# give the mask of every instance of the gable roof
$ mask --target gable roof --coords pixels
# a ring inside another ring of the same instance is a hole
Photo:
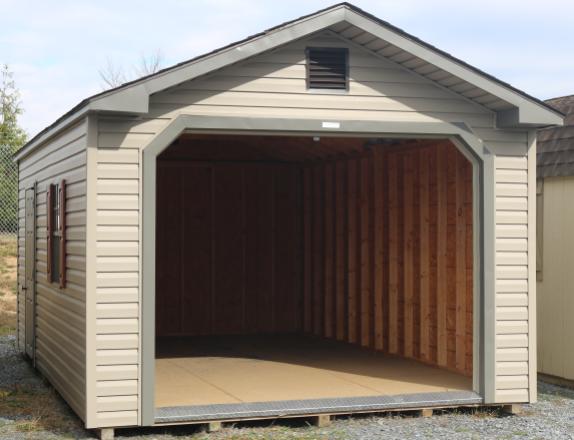
[[[148,110],[149,96],[160,91],[270,50],[317,32],[327,29],[379,56],[383,56],[401,66],[497,113],[497,123],[499,127],[537,126],[558,125],[562,123],[562,113],[546,103],[476,68],[347,2],[337,4],[308,15],[281,24],[213,51],[89,97],[85,99],[29,141],[15,156],[16,161],[21,158],[65,127],[91,111],[103,111],[145,114]]]
[[[543,129],[538,131],[537,158],[537,167],[538,177],[569,176],[574,176],[574,95],[550,99],[545,102],[567,115],[563,126]]]

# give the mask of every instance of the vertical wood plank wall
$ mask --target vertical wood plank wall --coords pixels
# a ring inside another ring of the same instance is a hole
[[[375,147],[358,157],[299,165],[187,163],[158,162],[157,295],[157,335],[195,335],[301,331],[419,360],[469,375],[472,371],[472,319],[473,291],[472,166],[452,144],[446,143],[412,147]]]
[[[298,166],[275,164],[233,164],[169,162],[158,161],[157,242],[156,332],[159,336],[178,335],[233,334],[259,332],[295,332],[301,330],[302,317],[301,232],[300,194],[301,174]]]
[[[468,375],[472,373],[473,238],[472,211],[472,165],[450,143],[411,148],[389,148],[375,147],[361,157],[307,165],[303,171],[303,279],[304,329],[319,336],[334,338],[366,347],[431,363]]]

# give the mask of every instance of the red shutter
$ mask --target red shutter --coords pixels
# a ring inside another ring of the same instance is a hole
[[[59,278],[60,288],[65,288],[66,284],[66,181],[62,180],[59,187],[59,206],[60,228],[59,256],[60,260],[59,264],[60,268]]]
[[[54,185],[50,184],[47,191],[46,196],[46,231],[47,253],[47,280],[50,284],[52,277],[51,271],[52,267],[52,245],[53,223],[53,209]]]

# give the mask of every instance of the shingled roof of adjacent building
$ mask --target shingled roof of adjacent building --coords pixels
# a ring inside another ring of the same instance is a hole
[[[539,177],[568,176],[574,176],[574,95],[570,95],[561,97],[550,99],[545,102],[566,115],[563,126],[543,129],[539,131],[538,136],[537,173]]]

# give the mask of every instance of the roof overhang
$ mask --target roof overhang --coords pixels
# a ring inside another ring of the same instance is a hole
[[[502,128],[538,127],[563,124],[563,115],[542,102],[422,41],[411,35],[347,3],[342,3],[276,27],[223,48],[113,89],[88,98],[28,142],[15,156],[15,160],[21,159],[61,130],[83,117],[89,112],[108,112],[130,114],[146,114],[149,109],[149,97],[153,94],[276,48],[293,41],[313,34],[328,29],[378,55],[383,56],[411,71],[433,81],[439,85],[495,112],[497,116],[497,125]]]

